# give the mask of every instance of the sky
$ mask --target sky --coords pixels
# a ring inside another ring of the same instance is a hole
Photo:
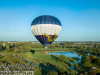
[[[34,19],[39,16],[44,15],[50,15],[54,16],[59,19],[62,25],[62,29],[58,37],[55,41],[100,41],[100,0],[0,0],[0,42],[1,40],[6,41],[38,41],[34,36],[32,33],[31,28],[31,24]]]

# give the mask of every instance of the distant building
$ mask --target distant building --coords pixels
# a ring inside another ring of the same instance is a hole
[[[10,43],[12,42],[7,42]]]
[[[14,44],[11,44],[11,47],[14,47]]]
[[[12,42],[8,41],[8,43],[19,43],[17,42]]]
[[[84,46],[87,47],[89,46]]]
[[[6,46],[4,42],[2,45],[2,48],[5,48]]]

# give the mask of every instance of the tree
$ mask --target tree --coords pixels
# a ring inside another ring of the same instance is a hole
[[[85,74],[81,74],[79,75],[83,75]]]
[[[59,74],[62,75],[67,75],[65,74]]]
[[[53,70],[52,70],[46,75],[58,75],[58,72],[57,72]]]
[[[23,45],[21,49],[26,51],[27,50],[31,50],[31,47],[27,47],[25,44],[24,47]]]
[[[71,42],[71,45],[75,44],[75,42]]]
[[[13,48],[12,47],[11,43],[9,48]]]
[[[69,69],[69,66],[67,66],[67,69]]]
[[[78,52],[80,52],[80,49],[77,49]]]
[[[62,48],[66,48],[66,45],[62,45]]]
[[[96,70],[97,75],[100,75],[100,69],[99,68],[97,69]]]
[[[99,67],[100,65],[100,58],[96,59],[96,62],[95,62]]]
[[[70,66],[72,66],[72,63],[70,61]]]
[[[52,45],[49,45],[48,48],[54,48],[56,46]]]
[[[66,68],[70,69],[67,67],[69,67],[66,63],[65,68]]]
[[[8,47],[7,52],[15,51],[14,50],[14,48],[10,48],[10,50]]]
[[[84,64],[84,68],[85,67],[91,68],[92,66],[91,62],[87,61],[89,62],[85,62]]]
[[[60,48],[62,48],[61,44],[59,47]]]
[[[10,43],[5,42],[6,47],[10,47]]]
[[[91,59],[87,57],[88,58],[84,59],[84,67],[88,67],[88,68],[92,67],[91,60]]]
[[[75,75],[75,73],[72,73],[72,75]]]
[[[77,75],[78,73],[78,71],[75,71],[75,74]]]
[[[2,44],[0,42],[0,49],[2,49]]]
[[[75,69],[78,68],[78,64],[76,62],[74,65]]]
[[[6,50],[9,50],[9,47],[6,47]]]
[[[64,63],[65,57],[64,55],[60,55],[59,58],[59,59],[62,63],[63,61]]]
[[[78,49],[80,48],[76,45],[75,48]]]
[[[90,68],[89,75],[96,75],[95,71],[91,69]]]
[[[65,68],[60,68],[59,70],[59,74],[64,74],[65,72]]]
[[[90,55],[91,63],[94,63],[96,61],[96,57],[92,55]]]
[[[84,59],[84,62],[89,62],[87,61],[91,62],[91,59],[87,57],[88,58]]]
[[[13,45],[16,47],[19,45],[17,43]]]

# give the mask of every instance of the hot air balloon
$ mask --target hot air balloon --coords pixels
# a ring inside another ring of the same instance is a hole
[[[31,29],[33,34],[37,39],[44,47],[47,51],[48,44],[49,45],[57,38],[61,31],[62,26],[61,23],[56,17],[48,15],[44,15],[40,16],[34,19],[31,24]]]

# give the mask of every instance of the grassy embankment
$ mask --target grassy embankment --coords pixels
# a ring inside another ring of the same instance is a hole
[[[32,61],[30,62],[34,62],[32,59],[35,59],[42,60],[41,64],[42,63],[44,62],[42,61],[46,61],[51,63],[54,64],[58,65],[59,67],[64,68],[66,66],[71,66],[70,63],[71,62],[77,61],[79,59],[67,57],[66,58],[64,62],[60,62],[59,60],[59,56],[57,55],[50,54],[46,54],[42,52],[37,52],[33,54],[31,52],[28,52],[24,53],[23,54],[21,53],[16,54],[19,55],[27,60]],[[74,69],[70,70],[67,71],[70,72]],[[37,62],[35,62],[35,63],[36,63]]]

